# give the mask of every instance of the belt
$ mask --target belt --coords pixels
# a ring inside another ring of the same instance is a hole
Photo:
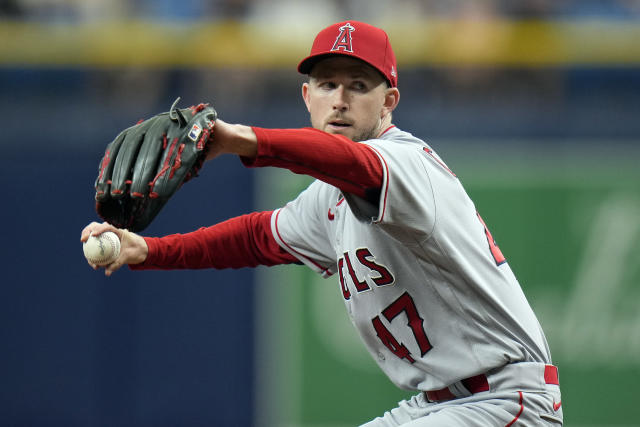
[[[460,382],[472,395],[480,392],[489,391],[490,389],[486,374],[480,374],[475,376],[461,380]],[[448,387],[437,390],[424,391],[425,395],[430,402],[441,402],[451,400],[458,398],[451,391]],[[550,365],[545,365],[544,372],[544,380],[546,384],[559,385],[558,372],[557,367]]]

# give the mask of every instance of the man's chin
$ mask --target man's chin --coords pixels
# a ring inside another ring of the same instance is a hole
[[[353,141],[358,142],[373,139],[377,137],[377,133],[373,130],[364,131],[360,130],[360,131],[353,127],[348,127],[340,128],[333,126],[326,126],[324,131],[331,134],[336,134],[344,136]]]
[[[350,139],[352,139],[354,132],[353,128],[349,127],[341,128],[331,127],[327,127],[324,131],[331,134],[335,134],[344,136]]]

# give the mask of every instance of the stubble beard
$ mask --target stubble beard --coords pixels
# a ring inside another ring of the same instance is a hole
[[[380,124],[378,124],[366,129],[356,130],[357,134],[356,132],[352,137],[349,137],[352,141],[357,142],[365,141],[375,139],[379,136],[380,132]]]
[[[355,142],[359,142],[377,138],[379,132],[376,126],[373,128],[366,130],[364,130],[358,134],[354,135],[355,136],[351,139]]]

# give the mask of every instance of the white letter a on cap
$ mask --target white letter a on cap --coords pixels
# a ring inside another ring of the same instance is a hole
[[[351,32],[356,30],[350,23],[346,23],[345,25],[339,28],[340,32],[335,41],[331,51],[342,50],[346,52],[353,53],[352,44],[352,39]]]

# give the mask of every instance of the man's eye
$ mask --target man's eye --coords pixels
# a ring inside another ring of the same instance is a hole
[[[356,81],[358,82],[354,82],[352,85],[355,90],[363,91],[367,89],[366,85],[362,82]]]
[[[329,89],[333,89],[337,86],[332,82],[321,82],[319,86],[324,89],[331,90]]]

